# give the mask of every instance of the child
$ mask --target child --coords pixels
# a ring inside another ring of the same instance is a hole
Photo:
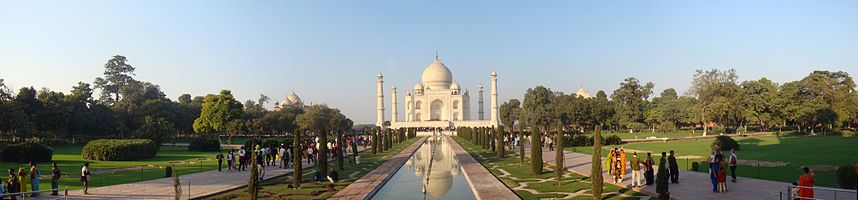
[[[798,183],[796,182],[792,182],[793,188],[792,186],[791,192],[791,196],[792,196],[794,200],[799,200],[799,188],[795,186],[798,186]]]
[[[719,164],[718,176],[718,180],[719,188],[720,192],[725,192],[727,191],[726,184],[726,173],[728,166],[728,161],[727,163],[726,159],[722,159]]]

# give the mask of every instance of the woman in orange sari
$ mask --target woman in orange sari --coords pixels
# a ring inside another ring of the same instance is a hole
[[[799,179],[799,186],[806,187],[814,187],[815,177],[811,168],[809,167],[803,167],[803,174]],[[814,197],[814,192],[812,188],[800,188],[799,191],[800,197],[804,198],[813,199]]]

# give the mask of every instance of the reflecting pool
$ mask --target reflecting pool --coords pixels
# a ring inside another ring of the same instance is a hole
[[[410,158],[380,190],[374,195],[372,199],[393,199],[397,200],[418,199],[436,200],[439,199],[452,199],[461,200],[476,199],[469,184],[462,173],[458,162],[448,142],[444,137],[435,136],[427,139]]]

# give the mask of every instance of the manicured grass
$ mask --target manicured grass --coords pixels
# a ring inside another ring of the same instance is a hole
[[[755,137],[735,138],[741,146],[741,150],[736,152],[738,158],[746,160],[755,160],[773,162],[786,162],[785,166],[744,166],[740,165],[737,170],[737,176],[765,179],[790,183],[797,180],[801,174],[800,166],[836,166],[858,163],[858,146],[858,137],[822,136],[754,136]],[[711,150],[711,145],[714,139],[705,139],[701,140],[660,142],[619,145],[610,148],[618,148],[623,146],[627,149],[652,151],[654,158],[658,159],[662,151],[667,152],[674,150],[678,157],[685,156],[696,156],[701,158],[678,159],[680,168],[684,170],[690,169],[691,162],[702,162],[707,160]],[[835,168],[816,167],[815,172],[817,179],[816,185],[820,186],[837,187]],[[577,147],[576,150],[583,153],[592,153],[592,147]],[[700,168],[704,172],[709,170],[704,163]],[[601,155],[606,156],[608,151],[603,150]],[[626,150],[627,155],[631,156],[632,151]],[[643,152],[637,156],[646,157]]]
[[[343,169],[338,169],[336,160],[329,162],[329,168],[335,168],[340,176],[341,180],[333,184],[329,182],[323,182],[317,183],[311,181],[317,168],[315,167],[303,170],[303,174],[302,178],[304,181],[299,189],[290,188],[292,181],[292,174],[264,181],[258,197],[264,199],[326,199],[332,196],[369,172],[373,170],[418,140],[420,138],[413,138],[400,143],[396,144],[389,150],[373,155],[370,149],[360,152],[361,164],[356,164],[345,161]],[[249,199],[246,186],[214,197],[211,199]],[[349,156],[345,159],[349,159],[352,156]],[[354,176],[348,177],[353,174]]]
[[[189,152],[187,148],[171,147],[161,147],[156,158],[136,161],[87,161],[80,156],[82,145],[53,146],[54,152],[53,159],[58,165],[63,175],[60,181],[60,188],[67,187],[71,190],[83,188],[80,179],[80,170],[85,162],[90,162],[91,176],[90,187],[95,187],[135,182],[156,179],[165,177],[164,167],[172,164],[179,174],[187,174],[216,169],[215,152]],[[50,190],[50,182],[51,168],[50,163],[38,163],[41,175],[40,182],[40,190]],[[25,163],[11,163],[1,162],[0,167],[3,171],[3,179],[8,177],[7,169],[13,168],[17,171],[20,166],[29,172],[29,165]]]
[[[495,153],[488,149],[483,149],[475,145],[460,137],[453,137],[457,142],[483,165],[523,199],[529,200],[534,199],[544,199],[565,198],[568,193],[574,193],[584,190],[585,195],[574,196],[570,199],[594,199],[590,191],[592,187],[589,177],[567,172],[559,185],[555,178],[555,173],[549,168],[545,168],[542,174],[538,175],[532,175],[530,168],[530,159],[526,159],[525,163],[521,166],[519,158],[514,154],[510,154],[502,158],[498,158]],[[603,190],[603,199],[650,199],[648,195],[605,183]],[[539,192],[535,194],[525,189],[530,189]],[[524,188],[515,189],[524,184],[528,184]],[[510,174],[505,175],[505,172]]]

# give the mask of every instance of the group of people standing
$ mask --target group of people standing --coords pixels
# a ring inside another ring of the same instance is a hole
[[[627,173],[627,169],[631,167],[632,173],[631,177],[632,179],[631,187],[642,187],[641,180],[641,175],[643,175],[646,185],[653,185],[655,178],[654,160],[649,152],[644,160],[642,160],[637,156],[637,152],[632,152],[632,160],[628,160],[623,148],[614,148],[609,152],[607,157],[605,160],[605,167],[611,179],[614,183],[618,183],[622,182]],[[668,169],[670,182],[675,183],[673,184],[679,183],[679,169],[674,151],[672,149],[669,156],[664,152],[662,152],[662,159],[666,159],[666,166]]]
[[[30,162],[29,172],[20,166],[17,171],[11,167],[8,171],[9,176],[5,181],[5,187],[0,187],[0,192],[5,194],[33,192],[28,196],[33,197],[39,197],[40,178],[41,172],[38,168],[36,163]],[[56,163],[52,163],[51,178],[51,185],[52,191],[51,195],[55,196],[58,195],[58,183],[62,175]],[[12,199],[16,199],[18,195],[8,196]],[[32,190],[28,189],[32,187]]]
[[[725,155],[723,150],[717,145],[715,145],[714,150],[711,154],[709,160],[709,174],[711,183],[713,188],[713,192],[720,193],[727,192],[727,186],[726,182],[727,178],[727,170],[730,170],[731,174],[731,181],[736,183],[736,170],[738,159],[735,153],[735,149],[731,149],[729,155]]]

